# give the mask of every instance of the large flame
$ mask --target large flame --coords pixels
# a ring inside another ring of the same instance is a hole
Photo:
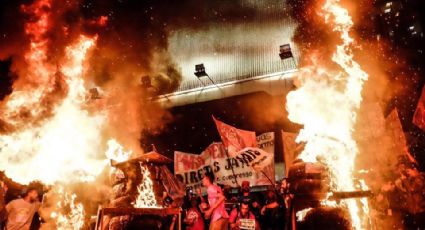
[[[136,208],[160,208],[156,199],[154,192],[153,182],[150,175],[150,172],[147,166],[140,164],[141,175],[142,179],[140,183],[137,187],[138,195],[132,205]],[[134,151],[126,151],[123,146],[114,139],[110,139],[108,142],[108,149],[106,153],[107,158],[113,160],[117,162],[121,162],[125,161],[129,159],[133,152]],[[112,172],[116,170],[112,169]]]
[[[24,84],[20,84],[18,89],[14,88],[14,92],[10,95],[6,105],[6,109],[2,113],[2,118],[6,118],[7,121],[13,125],[25,125],[25,121],[19,116],[17,116],[17,112],[28,109],[32,117],[41,112],[40,109],[39,103],[43,94],[49,92],[54,88],[51,79],[55,72],[55,67],[47,61],[48,57],[47,53],[48,47],[48,42],[47,35],[49,28],[49,18],[51,13],[47,10],[43,10],[51,7],[51,0],[39,0],[28,6],[24,5],[22,7],[22,11],[27,14],[37,17],[37,20],[29,22],[25,24],[25,33],[30,39],[30,45],[29,50],[24,56],[26,63],[28,66],[27,76],[25,78],[26,82]],[[27,92],[31,89],[31,93]]]
[[[0,168],[15,181],[25,184],[35,180],[56,186],[72,182],[85,181],[92,181],[103,169],[106,165],[106,160],[98,156],[101,145],[101,139],[102,129],[105,118],[101,113],[93,114],[85,111],[87,92],[83,78],[87,55],[96,42],[96,37],[79,36],[65,48],[63,57],[58,60],[53,61],[49,59],[49,45],[48,34],[51,27],[51,0],[36,0],[30,5],[23,5],[21,10],[32,18],[25,26],[25,32],[30,41],[29,48],[24,57],[27,66],[13,86],[14,90],[1,106],[0,119],[5,125],[0,136]],[[51,216],[55,220],[57,229],[81,229],[84,223],[84,208],[82,204],[75,202],[76,195],[65,190],[61,185],[58,189],[61,201],[57,203]]]
[[[100,138],[104,119],[102,115],[92,115],[82,109],[87,92],[84,87],[83,75],[84,61],[87,53],[94,44],[96,39],[82,36],[77,41],[65,49],[66,55],[60,68],[60,72],[68,88],[66,97],[55,107],[53,116],[41,122],[40,126],[23,125],[19,131],[9,134],[0,136],[1,155],[0,168],[5,169],[6,173],[16,181],[22,183],[28,183],[34,180],[39,180],[45,183],[51,183],[59,181],[84,181],[93,180],[95,176],[99,174],[105,165],[105,161],[97,158],[101,142]],[[17,103],[13,94],[5,113],[6,115],[11,111],[18,110],[22,107],[32,107],[36,110],[44,105],[32,104],[31,100],[27,102],[25,98],[22,102]],[[34,93],[39,94],[35,91],[20,91],[20,95],[26,98],[31,98]]]
[[[338,33],[342,43],[337,46],[332,59],[340,68],[336,70],[320,65],[316,59],[313,65],[302,68],[299,73],[300,88],[289,93],[287,97],[287,104],[288,116],[291,121],[304,125],[297,138],[297,142],[306,142],[305,148],[299,157],[305,161],[310,162],[320,161],[328,166],[331,176],[331,190],[336,191],[350,191],[368,188],[364,183],[357,183],[353,176],[355,159],[358,152],[357,144],[353,138],[353,132],[358,110],[362,99],[362,89],[364,81],[368,80],[368,75],[353,58],[353,47],[354,39],[349,35],[353,22],[347,10],[340,5],[339,0],[327,0],[321,10],[321,15],[329,26]],[[367,228],[367,200],[363,199],[361,203],[352,199],[343,201],[339,204],[349,209],[353,227],[357,229]],[[332,204],[328,200],[325,204]]]
[[[139,193],[135,202],[134,203],[134,207],[137,208],[160,208],[160,207],[157,202],[154,192],[152,178],[151,180],[149,169],[146,167],[148,166],[140,165],[141,171],[141,173],[143,177],[141,182],[138,186],[137,188]]]
[[[51,47],[49,37],[52,33],[53,23],[52,0],[36,0],[28,5],[22,5],[21,9],[30,19],[25,25],[25,32],[29,42],[29,46],[24,58],[26,66],[19,72],[20,76],[14,83],[12,92],[0,105],[0,169],[15,181],[24,184],[37,180],[50,185],[57,191],[56,197],[60,200],[53,209],[50,216],[55,222],[56,229],[81,229],[84,224],[84,205],[76,202],[76,194],[68,191],[67,183],[93,181],[99,175],[108,163],[107,158],[120,162],[127,160],[132,152],[124,150],[122,146],[114,139],[110,139],[107,144],[106,157],[100,153],[104,148],[104,126],[108,116],[99,109],[90,109],[88,97],[89,92],[84,81],[86,66],[90,51],[96,44],[97,37],[81,35],[70,41],[63,51],[64,56],[53,61],[50,52],[55,49],[61,52],[61,47]],[[147,168],[141,167],[144,179],[139,188],[139,197],[135,203],[135,207],[157,207],[153,189],[153,185]],[[107,22],[107,17],[102,17],[98,24],[103,25]]]
[[[118,143],[115,139],[111,139],[107,142],[108,148],[105,154],[107,158],[113,160],[117,162],[123,162],[129,159],[133,152],[131,150],[129,151],[125,151],[123,146]]]
[[[50,217],[56,220],[56,229],[63,230],[78,230],[82,228],[84,224],[84,206],[80,203],[76,202],[76,198],[77,198],[76,194],[71,194],[65,191],[64,187],[60,187],[57,192],[58,197],[59,201],[56,204],[56,209],[59,210],[51,213]],[[66,210],[66,213],[63,211]]]
[[[102,126],[104,118],[101,114],[93,115],[82,109],[85,103],[86,91],[83,78],[86,56],[90,48],[94,46],[96,38],[92,37],[81,36],[72,44],[66,47],[64,57],[54,66],[48,58],[48,33],[50,28],[51,4],[50,0],[39,0],[28,6],[22,5],[23,12],[37,19],[26,23],[25,31],[30,40],[30,46],[25,58],[28,67],[25,76],[21,76],[15,85],[13,93],[8,97],[0,116],[9,126],[8,133],[0,135],[0,147],[1,153],[0,168],[5,170],[6,174],[18,182],[25,183],[35,180],[50,184],[59,181],[82,181],[92,180],[104,168],[104,163],[95,156],[99,149]]]

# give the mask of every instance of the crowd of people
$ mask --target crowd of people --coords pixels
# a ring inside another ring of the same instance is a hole
[[[251,192],[251,188],[248,181],[243,181],[237,194],[233,194],[224,189],[219,186],[214,184],[214,175],[207,172],[202,180],[202,184],[206,187],[207,193],[206,198],[201,194],[201,190],[189,192],[184,206],[183,229],[190,230],[201,230],[205,229],[216,230],[222,230],[226,229],[235,230],[245,229],[260,230],[267,230],[284,229],[287,216],[289,194],[287,193],[288,187],[285,180],[283,180],[279,189],[271,188],[264,192]]]
[[[4,182],[0,181],[0,230],[29,230],[34,226],[33,222],[34,216],[40,208],[41,204],[39,200],[39,194],[37,189],[29,187],[22,194],[21,198],[15,199],[11,201],[6,204],[5,196],[8,190],[8,186]]]
[[[193,191],[189,189],[182,208],[183,230],[202,230],[206,229],[215,230],[262,230],[289,229],[292,221],[290,204],[293,196],[289,191],[289,185],[285,179],[276,185],[264,191],[256,192],[251,191],[252,187],[248,181],[242,181],[237,193],[234,189],[219,186],[214,183],[215,175],[207,172],[201,180],[207,195],[201,193],[200,189]],[[407,164],[399,164],[395,180],[390,180],[378,191],[370,199],[373,208],[370,214],[375,226],[385,226],[389,229],[419,229],[424,226],[425,204],[424,200],[425,188],[424,184],[425,175]],[[5,197],[8,191],[8,186],[0,180],[0,230],[23,230],[40,229],[34,226],[34,220],[41,205],[38,189],[29,187],[25,190],[19,198],[6,201]],[[299,229],[330,229],[328,228],[320,228],[320,221],[331,223],[338,222],[329,220],[334,217],[338,219],[342,211],[316,209],[320,215],[311,215],[313,227]],[[326,215],[331,217],[324,219]]]
[[[310,218],[299,222],[292,223],[293,219],[290,205],[293,195],[289,191],[289,185],[285,179],[275,187],[272,187],[265,191],[252,193],[249,181],[243,181],[237,194],[228,192],[225,187],[214,185],[214,175],[207,173],[202,180],[203,186],[207,188],[207,194],[205,199],[200,192],[187,194],[188,205],[184,206],[184,230],[201,230],[205,229],[216,230],[228,229],[233,230],[245,229],[258,230],[290,229],[293,223],[300,229],[350,229],[349,222],[345,223],[346,217],[342,210],[332,209],[316,208],[315,212],[310,212]],[[395,180],[391,180],[384,184],[380,190],[373,190],[373,196],[369,197],[372,209],[370,213],[371,223],[381,229],[422,229],[425,225],[425,174],[417,170],[414,166],[400,162],[395,173]],[[332,228],[322,227],[331,224]],[[333,223],[340,223],[337,227]]]
[[[239,194],[232,194],[227,189],[214,184],[214,174],[206,174],[202,181],[208,194],[204,197],[200,191],[189,193],[186,197],[186,201],[183,207],[183,229],[192,230],[201,230],[206,229],[219,230],[226,229],[237,230],[241,229],[264,230],[283,229],[284,219],[286,207],[283,197],[285,186],[282,187],[282,194],[273,189],[260,193],[254,193],[250,191],[251,187],[248,181],[243,181],[240,190]],[[6,195],[9,187],[4,183],[0,181],[0,230],[25,230],[38,229],[38,227],[34,228],[34,219],[36,219],[41,205],[38,189],[29,187],[25,190],[19,198],[6,202]]]

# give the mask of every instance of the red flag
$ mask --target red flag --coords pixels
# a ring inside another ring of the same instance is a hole
[[[238,129],[234,127],[224,123],[218,120],[213,116],[214,120],[223,143],[228,152],[229,156],[234,156],[239,151],[246,147],[257,147],[256,137],[255,132]]]
[[[425,131],[425,85],[422,90],[421,96],[418,103],[416,110],[413,117],[413,124],[414,124],[420,128]]]

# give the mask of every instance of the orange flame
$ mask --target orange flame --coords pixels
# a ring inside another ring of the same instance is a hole
[[[141,183],[137,186],[138,194],[136,199],[133,203],[134,208],[161,208],[158,204],[154,193],[153,182],[150,176],[150,172],[147,166],[140,164],[141,173],[142,179]],[[131,151],[125,151],[124,148],[114,139],[108,140],[108,149],[106,153],[107,158],[118,162],[122,162],[128,160],[133,152]],[[114,170],[116,169],[111,169]]]
[[[56,205],[56,210],[60,210],[69,209],[67,214],[60,212],[52,212],[50,217],[56,220],[56,229],[63,230],[68,230],[72,229],[74,230],[78,230],[82,228],[84,224],[84,208],[82,204],[75,201],[76,197],[76,194],[70,194],[65,191],[63,187],[58,190],[60,201]]]
[[[30,40],[30,45],[29,50],[24,57],[29,70],[25,78],[28,84],[21,84],[18,89],[14,85],[14,90],[7,101],[5,110],[2,115],[10,124],[18,126],[26,125],[18,115],[17,117],[17,112],[26,109],[30,110],[31,115],[34,115],[40,112],[38,104],[44,92],[48,91],[53,88],[51,78],[55,72],[54,66],[47,62],[47,57],[48,43],[47,34],[49,27],[49,21],[50,13],[48,9],[52,6],[50,0],[39,0],[28,6],[23,5],[21,10],[25,13],[37,18],[37,20],[26,23],[25,28],[25,32]],[[30,94],[27,90],[31,90]]]
[[[114,139],[111,139],[107,142],[108,148],[105,154],[107,158],[113,160],[117,162],[123,162],[129,159],[129,158],[132,154],[132,151],[125,151],[123,147]]]
[[[102,115],[92,115],[81,108],[84,104],[86,92],[82,77],[86,55],[95,42],[95,38],[80,36],[79,40],[74,44],[67,47],[65,51],[66,55],[60,70],[69,89],[64,100],[54,108],[54,116],[37,127],[28,127],[12,134],[0,136],[0,146],[2,146],[2,156],[4,160],[0,161],[0,167],[17,182],[26,183],[35,180],[39,180],[45,183],[74,180],[79,181],[86,181],[93,180],[95,176],[99,174],[106,164],[105,160],[100,160],[95,156],[101,145],[99,138],[104,120]],[[26,98],[22,100],[23,104],[9,103],[8,111],[16,109],[21,106],[33,106],[35,111],[41,105],[35,104],[27,104]],[[29,99],[35,91],[23,91],[19,93]]]
[[[135,208],[160,208],[155,197],[154,191],[153,188],[153,183],[150,177],[150,173],[147,167],[142,165],[140,165],[141,169],[141,173],[143,177],[142,181],[138,186],[138,191],[139,193],[137,198],[133,205],[134,205]]]
[[[354,39],[349,35],[353,23],[348,11],[339,4],[339,0],[327,0],[321,10],[321,15],[329,26],[338,33],[342,43],[337,46],[332,58],[333,62],[339,65],[340,69],[336,71],[317,64],[300,69],[298,76],[301,86],[296,90],[289,93],[287,97],[287,104],[288,116],[291,121],[304,125],[297,138],[297,142],[306,142],[305,148],[299,157],[307,162],[314,162],[321,161],[328,166],[331,176],[331,189],[335,191],[350,191],[362,189],[367,189],[366,184],[355,181],[353,177],[355,159],[358,152],[357,144],[353,138],[353,132],[358,110],[362,99],[362,89],[364,81],[368,80],[368,75],[353,58],[353,49]],[[366,199],[361,199],[361,204],[351,199],[340,202],[341,206],[348,208],[351,218],[352,224],[355,229],[362,229],[368,227],[368,205]],[[324,205],[338,205],[333,202],[325,201]],[[363,211],[359,210],[362,205]]]
[[[81,229],[84,224],[84,208],[82,204],[75,201],[76,194],[67,192],[67,187],[57,185],[75,182],[93,181],[107,165],[107,159],[112,159],[120,162],[128,159],[132,152],[127,152],[113,139],[109,140],[105,157],[98,154],[104,148],[103,129],[107,116],[103,111],[87,111],[87,97],[88,93],[84,79],[86,64],[90,50],[96,45],[97,37],[79,36],[64,49],[64,56],[54,63],[50,59],[49,34],[52,28],[52,0],[35,0],[32,4],[21,6],[22,12],[28,15],[31,19],[25,26],[25,32],[29,40],[29,47],[24,57],[27,68],[13,85],[14,90],[0,106],[0,121],[8,126],[5,132],[0,134],[0,169],[15,181],[24,184],[37,180],[57,188],[62,201],[57,204],[51,216],[56,222],[57,229]],[[157,207],[149,172],[146,168],[142,168],[144,182],[139,187],[139,199],[134,203],[138,207]],[[100,26],[105,26],[109,20],[106,16],[102,16],[94,22]]]

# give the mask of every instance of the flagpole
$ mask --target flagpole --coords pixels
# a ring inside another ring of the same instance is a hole
[[[233,162],[230,162],[230,166],[231,168],[232,174],[234,177],[235,182],[238,187],[239,187],[238,181],[236,175],[234,171],[233,164]],[[225,151],[227,159],[230,159],[227,148],[225,148]]]
[[[233,177],[234,177],[234,180],[237,186],[239,187],[238,181],[236,175],[234,171],[233,164],[233,162],[230,162],[230,165]],[[224,144],[223,142],[223,144],[225,151],[225,152],[227,159],[230,159],[230,156],[229,156],[227,147]],[[213,114],[212,117],[215,123],[216,123],[216,120]],[[221,138],[221,134],[220,134],[220,138]],[[217,127],[217,124],[216,125]],[[220,130],[219,132],[220,133]]]
[[[261,170],[261,171],[267,179],[268,179],[272,186],[276,186],[275,185],[274,183],[264,171],[265,170]]]

